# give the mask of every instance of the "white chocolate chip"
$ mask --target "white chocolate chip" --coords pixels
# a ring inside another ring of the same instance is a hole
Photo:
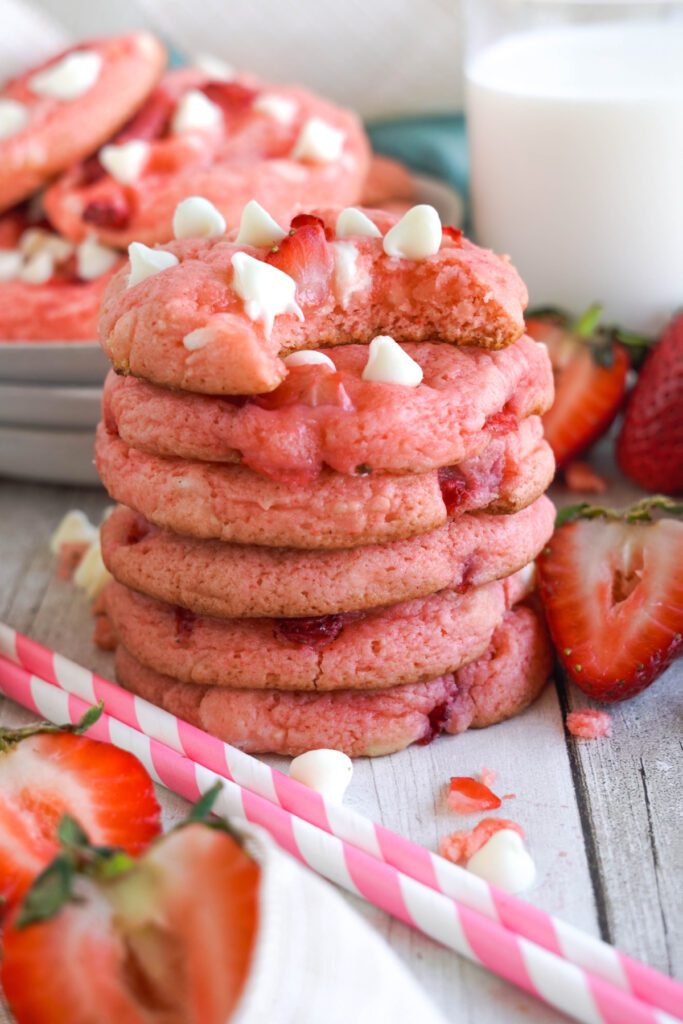
[[[423,204],[412,207],[384,236],[383,246],[385,253],[390,256],[419,260],[436,254],[439,250],[442,239],[442,227],[438,212],[431,206]]]
[[[179,263],[178,258],[173,254],[164,250],[152,249],[142,243],[134,242],[127,247],[130,261],[130,271],[127,288],[133,287],[156,273],[175,266]]]
[[[291,124],[295,117],[298,109],[298,104],[293,100],[289,98],[275,94],[261,94],[254,101],[252,105],[252,109],[284,125]]]
[[[72,543],[89,545],[98,539],[98,529],[88,518],[84,512],[78,509],[73,509],[66,513],[51,536],[49,543],[51,553],[56,556],[63,545]]]
[[[204,348],[215,336],[215,331],[209,326],[205,326],[196,329],[184,336],[183,341],[184,347],[189,351],[194,351]]]
[[[528,890],[535,882],[536,870],[534,862],[519,834],[511,829],[502,829],[494,833],[491,837],[467,862],[467,869],[479,877],[513,894]]]
[[[0,139],[8,138],[18,133],[24,128],[28,121],[29,117],[27,109],[22,103],[11,99],[2,99],[0,102]]]
[[[23,254],[25,259],[35,256],[43,252],[47,252],[55,262],[60,262],[68,258],[74,250],[74,244],[53,232],[40,228],[28,228],[22,234],[19,240],[19,248]]]
[[[76,267],[78,277],[82,280],[93,280],[108,272],[120,257],[120,253],[112,248],[100,244],[94,236],[88,236],[76,249]]]
[[[285,357],[283,361],[288,368],[306,365],[324,365],[336,372],[336,367],[331,358],[321,351],[313,350],[299,350]]]
[[[102,559],[99,536],[90,545],[79,564],[73,576],[73,582],[78,588],[84,590],[90,599],[94,600],[112,578]]]
[[[13,280],[18,276],[23,264],[23,255],[18,249],[0,250],[0,282],[5,282]]]
[[[194,60],[194,66],[206,75],[210,80],[226,82],[234,80],[236,76],[236,72],[233,66],[212,54],[208,53],[199,53]]]
[[[99,152],[99,161],[108,173],[118,182],[125,185],[132,184],[138,180],[149,157],[150,144],[143,140],[132,140],[118,145],[106,145]]]
[[[377,227],[364,212],[356,208],[350,207],[341,211],[337,219],[336,228],[336,236],[339,238],[345,238],[351,236],[381,237],[381,233]]]
[[[345,137],[344,132],[335,128],[320,118],[312,117],[306,121],[302,127],[291,154],[292,159],[317,163],[331,163],[339,160],[342,153]]]
[[[205,94],[197,89],[191,89],[178,102],[171,121],[171,130],[174,135],[192,131],[205,131],[214,129],[222,123],[223,115],[220,107],[207,98]]]
[[[28,81],[29,88],[36,94],[66,101],[75,100],[87,92],[97,82],[102,66],[102,57],[94,51],[80,50],[69,54],[46,69],[35,74]]]
[[[335,262],[334,283],[336,296],[342,308],[346,309],[353,295],[369,288],[371,278],[368,272],[359,267],[359,253],[355,244],[351,241],[337,241],[332,244]]]
[[[36,285],[40,285],[45,283],[53,276],[54,270],[54,258],[48,251],[43,250],[30,257],[24,264],[20,271],[18,276],[23,282]]]
[[[303,322],[304,316],[296,301],[296,283],[291,277],[272,265],[254,258],[243,252],[239,252],[232,256],[231,263],[234,271],[233,280],[234,291],[244,300],[246,314],[251,320],[263,322],[265,337],[270,337],[274,320],[277,315],[288,313],[294,314]]]
[[[288,234],[257,201],[252,199],[244,206],[241,216],[238,234],[235,240],[238,245],[263,246],[270,246],[282,240]]]
[[[297,781],[320,793],[329,800],[340,803],[350,783],[353,772],[353,764],[348,755],[337,750],[321,748],[303,753],[291,761],[289,775]]]
[[[175,238],[179,239],[189,237],[214,237],[224,234],[226,229],[225,219],[217,208],[206,198],[199,196],[190,196],[179,203],[176,208],[173,219],[173,227]]]
[[[390,336],[377,336],[370,342],[368,359],[362,374],[362,380],[400,384],[411,387],[416,387],[423,381],[423,371],[419,364],[414,360]]]

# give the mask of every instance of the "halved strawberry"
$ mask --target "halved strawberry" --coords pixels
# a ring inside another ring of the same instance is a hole
[[[469,777],[451,777],[447,799],[447,805],[449,809],[459,814],[469,814],[481,811],[496,809],[501,806],[501,799],[482,781]]]
[[[325,226],[321,219],[312,215],[300,215],[292,220],[289,234],[276,245],[266,257],[267,261],[294,279],[297,285],[297,300],[303,304],[319,304],[326,298],[329,292],[334,263],[332,250],[326,239]]]
[[[78,820],[98,844],[119,846],[131,854],[138,854],[160,831],[160,812],[152,781],[140,761],[128,752],[78,734],[78,729],[92,725],[92,716],[78,726],[61,729],[45,723],[13,731],[0,729],[0,895],[11,906],[28,888],[58,850],[57,824],[66,812]]]
[[[645,361],[627,405],[622,428],[617,445],[617,458],[622,471],[647,490],[661,490],[669,494],[683,493],[683,312],[672,320]]]
[[[120,852],[93,848],[67,818],[60,827],[65,842],[62,853],[35,883],[20,911],[14,913],[5,932],[1,982],[17,1024],[182,1024],[223,1024],[231,1018],[248,974],[258,921],[259,868],[228,833],[199,822],[180,827],[155,842],[137,862]]]
[[[683,654],[683,523],[670,518],[651,521],[651,511],[656,508],[679,512],[683,509],[667,499],[657,498],[643,502],[622,514],[583,505],[560,513],[561,524],[538,559],[539,587],[551,634],[560,660],[569,677],[587,694],[600,701],[616,701],[630,697],[645,689],[677,657]]]
[[[547,345],[555,376],[555,398],[553,406],[543,417],[544,433],[554,452],[558,469],[579,456],[607,431],[623,403],[630,364],[628,353],[619,339],[626,336],[619,332],[598,327],[599,307],[592,307],[574,327],[562,313],[548,312],[530,316],[527,320],[527,333]]]

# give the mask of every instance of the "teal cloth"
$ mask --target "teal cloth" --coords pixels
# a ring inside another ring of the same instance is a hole
[[[372,122],[366,125],[374,150],[402,161],[416,171],[439,178],[451,185],[466,197],[468,186],[469,171],[464,119],[462,115],[436,114]]]

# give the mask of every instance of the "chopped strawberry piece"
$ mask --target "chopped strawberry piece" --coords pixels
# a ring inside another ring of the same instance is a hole
[[[333,614],[323,616],[303,618],[282,618],[276,620],[276,633],[289,642],[316,649],[320,649],[332,643],[340,634],[348,618],[342,614]]]
[[[254,100],[258,94],[258,92],[237,82],[209,81],[200,87],[201,91],[205,94],[210,101],[219,106],[226,117],[233,119],[246,113],[251,107]]]
[[[0,215],[0,249],[13,249],[17,247],[20,238],[23,232],[30,226],[27,215],[26,206],[22,204]]]
[[[673,319],[644,363],[626,408],[623,425],[617,444],[617,459],[624,473],[645,489],[670,494],[683,494],[683,312]]]
[[[443,226],[442,230],[442,234],[447,237],[450,241],[460,245],[462,241],[463,235],[462,230],[451,226]]]
[[[611,736],[612,730],[612,718],[607,712],[594,709],[583,709],[568,713],[565,720],[567,729],[570,734],[578,738],[589,740]]]
[[[0,758],[0,896],[13,905],[58,851],[56,825],[65,812],[77,819],[98,845],[119,846],[131,854],[140,853],[160,831],[160,810],[155,797],[153,783],[139,760],[128,752],[71,732],[40,732],[40,725],[31,730],[3,731]]]
[[[452,706],[450,702],[443,702],[436,705],[428,714],[428,725],[425,734],[417,741],[418,745],[427,745],[443,733],[448,724],[451,716]]]
[[[334,266],[333,251],[327,240],[323,222],[318,218],[311,215],[302,215],[294,218],[289,234],[268,253],[266,260],[295,280],[297,285],[297,300],[303,304],[319,304],[327,298]]]
[[[489,417],[486,423],[486,431],[493,437],[503,436],[519,428],[519,418],[510,412],[502,411]]]
[[[458,511],[468,490],[467,482],[456,465],[452,467],[441,467],[438,471],[438,481],[448,516],[452,516]]]
[[[501,799],[493,793],[486,784],[471,777],[452,777],[450,781],[447,803],[448,808],[456,813],[465,815],[477,812],[496,809],[501,806]]]
[[[86,223],[97,227],[114,230],[124,229],[130,221],[131,211],[127,200],[123,195],[119,194],[105,200],[94,200],[87,204],[82,214],[82,220]]]
[[[175,106],[175,99],[163,89],[159,88],[153,92],[141,109],[132,117],[116,135],[113,140],[116,145],[132,140],[140,140],[151,141],[162,137],[166,131]]]
[[[531,336],[547,345],[555,374],[555,398],[553,406],[543,417],[544,433],[554,452],[558,468],[579,456],[605,433],[619,411],[624,399],[630,362],[626,349],[620,344],[611,340],[592,345],[592,338],[580,336],[553,318],[532,317],[527,322],[527,331]]]
[[[630,697],[645,689],[683,650],[683,523],[665,518],[656,522],[628,520],[628,516],[646,517],[648,506],[667,504],[665,499],[651,499],[618,518],[615,514],[578,506],[578,515],[595,517],[566,522],[558,528],[538,559],[539,590],[558,657],[570,679],[595,700],[616,701]]]
[[[284,381],[272,392],[251,398],[252,403],[264,409],[275,410],[300,404],[313,408],[324,406],[334,406],[347,411],[353,409],[353,404],[342,382],[342,376],[323,364],[310,364],[292,367]]]
[[[564,475],[565,482],[569,490],[582,493],[600,494],[606,492],[608,484],[606,480],[594,471],[589,464],[581,461],[574,460],[565,466]]]
[[[457,831],[440,838],[438,846],[439,855],[457,864],[467,862],[495,833],[504,829],[515,831],[524,839],[523,829],[516,823],[507,819],[484,818],[471,830]]]

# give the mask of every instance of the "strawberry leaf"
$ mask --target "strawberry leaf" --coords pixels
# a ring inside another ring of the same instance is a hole
[[[74,867],[69,857],[65,853],[55,858],[50,865],[39,874],[24,898],[16,923],[19,930],[32,924],[50,919],[58,913],[64,905],[72,899],[75,873]]]
[[[4,752],[25,739],[36,735],[68,733],[80,735],[86,732],[100,717],[104,709],[104,703],[100,702],[86,711],[78,723],[55,724],[45,721],[32,724],[16,729],[10,729],[0,728],[0,752]]]

